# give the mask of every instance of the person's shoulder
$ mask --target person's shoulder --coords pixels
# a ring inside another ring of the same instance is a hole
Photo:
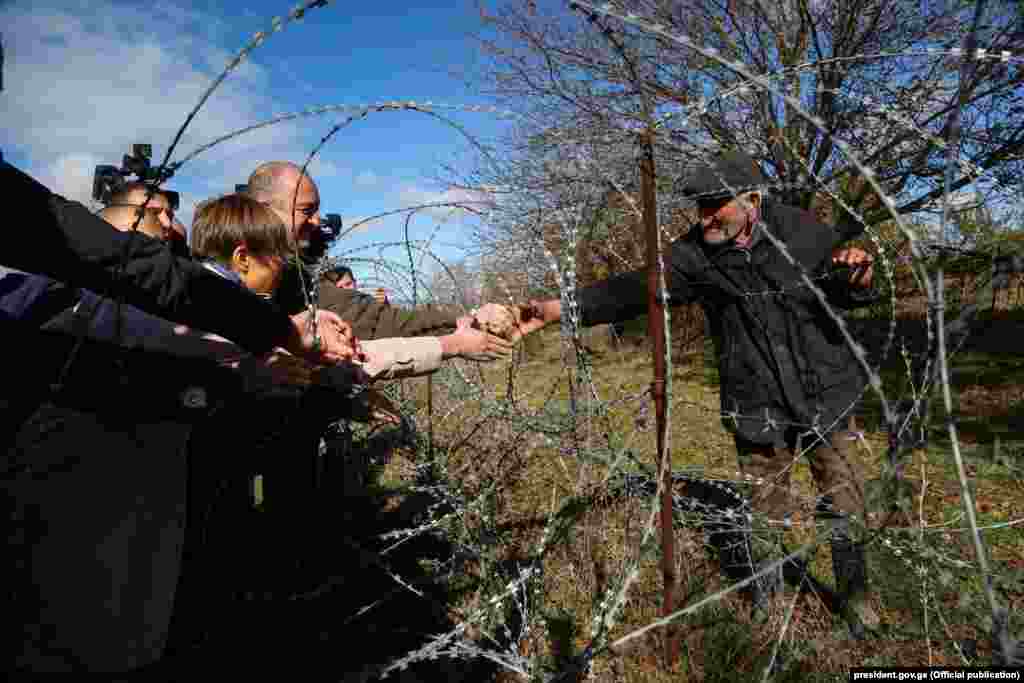
[[[834,228],[824,223],[811,211],[795,206],[773,202],[769,207],[768,214],[765,218],[767,223],[781,232],[784,237],[794,234],[818,234],[824,232],[833,232]]]
[[[690,227],[687,231],[672,242],[671,249],[671,258],[676,267],[686,263],[697,263],[702,261],[705,257],[704,248],[705,244],[701,238],[701,231],[699,227],[695,225]]]

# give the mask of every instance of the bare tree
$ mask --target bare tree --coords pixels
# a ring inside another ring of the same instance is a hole
[[[511,0],[482,11],[481,46],[487,58],[475,81],[480,89],[523,115],[522,123],[506,144],[511,156],[521,164],[535,164],[538,155],[560,155],[564,166],[567,148],[601,168],[588,168],[586,181],[607,190],[609,177],[621,177],[636,133],[643,125],[643,101],[653,101],[659,121],[658,157],[664,183],[712,149],[723,146],[744,148],[758,156],[783,198],[808,209],[827,189],[873,224],[886,220],[888,211],[840,148],[845,144],[870,168],[901,214],[940,211],[951,121],[961,82],[963,93],[957,166],[953,167],[952,189],[979,193],[993,206],[1016,198],[1021,188],[1021,154],[1024,149],[1024,74],[1017,59],[1005,57],[1024,45],[1017,8],[1005,0],[989,3],[989,20],[978,36],[979,52],[964,61],[952,52],[962,44],[972,4],[889,0],[625,0],[615,6],[661,25],[662,34],[614,19],[590,20],[564,2],[526,3]],[[545,166],[508,174],[526,181],[518,189],[536,195]],[[748,81],[730,65],[738,62],[748,71],[771,78],[772,89]],[[547,189],[564,181],[563,167],[547,176]],[[797,113],[780,95],[791,97],[818,125]],[[689,46],[712,50],[725,64]],[[831,212],[838,217],[844,213],[836,201]]]
[[[453,305],[469,308],[481,305],[481,276],[479,270],[473,267],[466,259],[452,264],[445,268],[437,270],[431,278],[429,289],[433,301],[437,303]]]

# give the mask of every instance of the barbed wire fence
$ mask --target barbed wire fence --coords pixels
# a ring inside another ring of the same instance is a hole
[[[596,661],[613,658],[654,631],[686,618],[763,578],[791,560],[809,555],[826,536],[815,521],[762,519],[752,513],[741,491],[752,483],[749,476],[716,477],[697,471],[662,473],[635,455],[639,440],[650,435],[648,391],[603,398],[583,341],[575,262],[584,213],[564,211],[550,217],[563,234],[564,250],[554,254],[543,241],[518,246],[526,255],[538,255],[555,280],[564,309],[562,367],[552,375],[566,372],[565,404],[556,399],[557,383],[538,393],[516,385],[519,361],[510,363],[502,391],[479,369],[456,363],[435,377],[446,398],[446,413],[428,417],[436,430],[462,419],[460,409],[472,402],[477,418],[454,429],[453,444],[432,454],[432,462],[416,462],[414,471],[431,471],[430,482],[419,481],[408,490],[433,497],[419,524],[379,534],[380,550],[370,550],[353,538],[344,539],[395,581],[397,593],[424,594],[390,569],[386,558],[409,540],[443,530],[459,539],[460,551],[478,563],[481,577],[493,571],[494,579],[453,629],[386,663],[362,669],[361,680],[390,677],[422,661],[482,659],[516,675],[538,681],[576,680],[593,673]],[[799,274],[799,284],[774,291],[745,291],[744,297],[789,296],[808,291],[835,324],[867,380],[865,387],[877,399],[887,440],[884,478],[900,483],[908,453],[928,445],[927,402],[936,387],[941,391],[967,524],[963,529],[929,525],[896,527],[885,523],[872,530],[869,542],[901,559],[918,578],[925,620],[933,611],[947,634],[952,631],[937,603],[938,591],[953,571],[976,574],[990,614],[994,661],[1020,664],[1021,648],[1010,633],[1009,615],[996,596],[983,531],[1016,526],[1024,519],[980,527],[960,450],[951,398],[950,359],[964,345],[982,305],[980,298],[961,307],[956,320],[947,321],[941,245],[926,244],[906,223],[873,171],[850,146],[837,138],[835,145],[878,195],[911,255],[906,263],[927,301],[925,350],[915,354],[899,339],[912,396],[892,396],[879,369],[897,343],[894,239],[882,236],[790,147],[789,152],[804,165],[805,186],[827,194],[864,227],[882,266],[888,328],[880,354],[869,353],[820,287],[822,277],[805,271],[782,238],[765,229],[767,240]],[[646,563],[656,556],[657,499],[670,482],[677,528],[723,528],[759,531],[771,527],[803,528],[811,538],[795,551],[757,567],[750,577],[699,597],[671,614],[638,627],[625,624],[624,609]],[[586,644],[553,660],[524,646],[528,641],[554,641],[543,606],[545,565],[586,517],[608,496],[639,500],[636,538],[623,538],[621,567],[594,597]],[[481,430],[522,457],[554,451],[564,471],[568,493],[553,490],[539,536],[512,570],[499,568],[500,525],[494,504],[512,486],[498,477],[471,485],[463,478],[470,469],[452,454]],[[304,162],[304,170],[337,133],[372,114],[405,112],[426,114],[455,129],[493,164],[490,150],[444,112],[469,112],[506,117],[518,115],[491,107],[396,101],[365,105],[322,105],[278,117],[217,137],[175,162],[170,161],[185,129],[223,80],[272,35],[329,2],[306,2],[253,37],[203,95],[173,140],[161,167],[178,172],[191,160],[217,145],[257,129],[300,118],[340,114],[347,118],[330,129]],[[809,62],[764,75],[650,19],[615,5],[575,1],[574,6],[681,46],[740,75],[743,83],[664,116],[655,128],[700,115],[710,102],[759,90],[771,93],[826,136],[827,126],[784,90],[780,81],[823,63]],[[431,300],[429,286],[413,259],[414,251],[446,268],[430,248],[435,238],[413,241],[408,227],[413,216],[426,209],[444,207],[473,212],[481,208],[472,202],[441,202],[387,212],[406,216],[404,241],[374,245],[381,253],[364,261],[395,281],[413,302]],[[829,62],[907,58],[959,60],[962,74],[976,62],[1024,63],[1024,57],[976,46],[977,26],[986,6],[984,0],[976,4],[974,23],[963,48],[885,52],[824,60]],[[987,174],[956,156],[960,103],[952,116],[948,143],[866,95],[859,101],[933,146],[948,150],[946,189],[943,195],[943,235],[950,212],[949,174],[958,167],[977,181]],[[673,394],[668,386],[669,406],[699,415],[698,420],[748,421],[773,430],[781,422],[770,415],[745,415]],[[630,191],[581,152],[570,132],[560,142],[597,187],[613,186],[637,219],[644,215]],[[798,454],[810,452],[861,401],[863,394],[828,424],[815,421],[786,423],[805,432]],[[1024,271],[1024,254],[1009,254],[993,260],[985,291],[1005,287],[1012,275]],[[953,558],[925,536],[966,532],[973,543],[974,562]],[[708,161],[708,151],[662,135],[657,142],[690,159]],[[605,422],[613,411],[624,408],[635,413],[632,429],[609,436]],[[791,602],[763,676],[768,679],[794,613]],[[392,596],[384,595],[369,602],[344,620],[363,619]],[[440,577],[465,569],[465,558],[452,557],[437,568]],[[409,266],[383,256],[387,248],[404,249]],[[343,246],[333,257],[356,263],[361,258]],[[821,502],[817,496],[797,496],[800,505],[812,509]],[[411,400],[402,404],[417,422],[423,409]],[[303,595],[307,600],[332,589],[329,582]],[[665,278],[661,278],[660,298],[669,301]],[[666,364],[672,373],[671,344],[667,344]],[[925,364],[915,375],[914,356]],[[484,202],[483,219],[494,209]],[[316,311],[315,296],[306,303]]]

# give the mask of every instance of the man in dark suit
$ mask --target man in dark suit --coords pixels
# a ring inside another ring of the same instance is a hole
[[[131,349],[91,338],[87,329],[99,322],[82,315],[82,335],[40,329],[55,316],[88,300],[81,287],[118,295],[143,309],[229,337],[259,354],[281,345],[320,363],[352,357],[350,329],[329,313],[320,318],[321,343],[306,331],[306,315],[290,319],[262,299],[171,253],[167,246],[143,234],[118,232],[79,204],[57,197],[23,173],[0,161],[0,185],[37,219],[32,240],[12,240],[2,255],[5,265],[62,279],[36,278],[25,288],[25,277],[0,279],[0,322],[6,342],[0,396],[0,504],[7,554],[15,570],[5,583],[5,600],[0,615],[0,670],[29,679],[44,671],[125,672],[155,663],[163,653],[178,577],[186,511],[187,446],[193,426],[206,420],[237,391],[238,375],[209,361]],[[123,309],[125,326],[132,326],[132,315]]]

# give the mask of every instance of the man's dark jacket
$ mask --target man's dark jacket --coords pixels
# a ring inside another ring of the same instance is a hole
[[[0,397],[0,529],[14,572],[5,583],[8,599],[0,613],[0,671],[124,671],[156,662],[165,650],[173,613],[179,620],[178,635],[190,639],[203,623],[202,610],[222,611],[233,571],[244,571],[238,561],[248,556],[228,524],[247,504],[246,476],[283,460],[273,456],[301,434],[317,435],[327,421],[348,416],[352,403],[325,389],[308,391],[300,398],[247,395],[243,399],[239,375],[195,354],[201,349],[191,345],[178,351],[165,339],[171,324],[127,305],[120,307],[121,325],[117,330],[115,303],[38,275],[10,274],[0,279],[0,320],[5,319],[5,360],[0,362],[4,382]],[[86,335],[60,391],[47,392],[69,356],[78,331]],[[240,482],[242,495],[229,502],[225,486]],[[97,313],[82,319],[69,308],[76,304]],[[183,612],[179,582],[183,563],[186,587]],[[216,546],[210,542],[211,524],[221,530]],[[298,469],[285,458],[280,470]],[[226,448],[224,433],[236,435]]]
[[[127,351],[87,339],[79,349],[61,391],[48,396],[45,386],[55,379],[75,340],[70,335],[38,332],[4,348],[14,356],[5,365],[5,385],[0,397],[5,443],[0,455],[0,526],[5,534],[5,557],[13,569],[5,581],[5,598],[0,624],[0,670],[53,671],[123,671],[154,662],[163,650],[175,594],[186,524],[186,451],[193,424],[207,420],[212,409],[237,393],[237,377],[209,362]]]
[[[735,412],[739,418],[722,417],[725,427],[748,442],[783,444],[793,432],[788,423],[817,424],[828,431],[860,395],[867,380],[836,326],[800,275],[756,225],[751,243],[742,249],[730,242],[717,248],[703,242],[700,225],[672,244],[665,270],[671,306],[699,301],[704,310],[718,350],[722,414]],[[809,212],[765,201],[761,218],[775,237],[785,243],[791,255],[813,278],[828,274],[833,249],[857,234],[822,225]],[[647,270],[626,273],[581,290],[578,296],[584,326],[625,321],[647,312]],[[846,309],[862,302],[842,281],[838,272],[817,282],[832,304]]]
[[[224,336],[252,353],[264,353],[285,344],[292,330],[291,323],[283,313],[254,294],[222,279],[196,263],[175,256],[166,244],[137,232],[119,232],[80,203],[66,200],[7,163],[0,161],[0,190],[18,204],[24,215],[32,217],[32,228],[9,238],[0,254],[0,265],[48,276],[58,281],[112,296],[123,295],[124,301],[152,314]]]

